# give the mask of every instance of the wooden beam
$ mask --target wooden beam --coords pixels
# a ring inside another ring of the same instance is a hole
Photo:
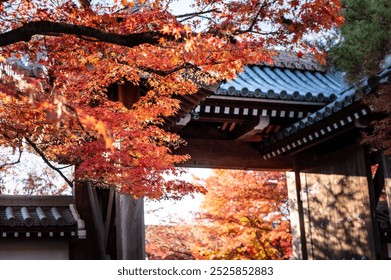
[[[277,157],[266,161],[255,148],[249,143],[240,141],[230,140],[202,139],[189,138],[187,140],[187,145],[175,151],[175,154],[188,154],[191,156],[190,160],[180,165],[182,166],[189,167],[220,168],[233,169],[275,170],[279,170],[283,171],[292,170],[293,166],[293,162],[292,158],[288,157],[281,158]]]
[[[275,109],[286,109],[288,105],[293,109],[299,111],[314,111],[328,104],[327,103],[315,102],[300,101],[290,100],[268,99],[258,98],[238,97],[232,96],[212,95],[207,98],[203,103],[205,105],[219,105],[223,104],[242,107],[254,108]]]
[[[0,195],[0,206],[22,206],[20,207],[27,206],[68,206],[75,203],[73,196],[47,196],[49,195],[41,196],[18,195]]]
[[[376,211],[378,203],[378,200],[375,188],[372,174],[371,161],[369,150],[366,148],[360,147],[363,151],[365,160],[366,176],[367,178],[369,202],[371,219],[372,231],[374,247],[374,259],[381,259],[382,257],[381,246],[378,221],[376,217]]]
[[[314,259],[313,252],[313,247],[312,247],[310,217],[310,207],[308,197],[308,191],[305,173],[301,172],[297,169],[296,162],[295,167],[296,183],[298,198],[300,202],[299,204],[300,208],[299,207],[300,223],[300,229],[302,234],[301,239],[303,251],[303,259]]]
[[[259,133],[263,131],[270,123],[270,119],[268,116],[264,117],[265,116],[259,116],[255,122],[248,123],[250,124],[248,125],[244,125],[240,126],[238,133],[238,137],[237,140],[245,141],[249,139]]]
[[[85,223],[86,235],[87,233],[86,239],[77,239],[72,243],[73,259],[81,260],[84,259],[92,260],[101,259],[99,250],[97,246],[98,242],[96,234],[94,234],[95,230],[95,227],[91,210],[91,205],[89,196],[88,192],[88,188],[85,183],[76,183],[74,187],[74,192],[75,204],[79,214]]]
[[[206,122],[223,123],[221,122],[238,123],[243,123],[249,120],[249,116],[237,115],[220,113],[218,114],[213,113],[213,114],[201,112],[200,111],[198,121]]]
[[[328,153],[322,155],[318,155],[315,151],[311,150],[300,153],[295,155],[295,159],[296,167],[300,170],[307,170],[319,167],[320,168],[327,164],[331,164],[338,159],[342,160],[344,155],[349,155],[356,152],[360,148],[359,144],[355,143],[350,145],[341,148],[339,147],[332,151]],[[343,170],[338,174],[344,174]],[[339,171],[334,171],[337,172]]]
[[[384,185],[385,187],[385,183],[384,168],[383,163],[379,163],[376,173],[373,179],[373,184],[375,195],[376,201],[376,205],[377,205],[381,196]]]

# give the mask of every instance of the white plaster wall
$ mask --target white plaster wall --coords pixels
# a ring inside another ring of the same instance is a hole
[[[0,240],[0,260],[64,260],[69,259],[69,250],[67,241],[53,240]]]

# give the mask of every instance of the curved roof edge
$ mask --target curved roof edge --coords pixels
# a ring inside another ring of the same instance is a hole
[[[390,65],[378,73],[377,75],[363,79],[354,85],[340,93],[338,98],[326,106],[295,123],[285,128],[280,132],[261,142],[261,147],[268,147],[272,145],[278,145],[279,142],[298,133],[298,132],[310,127],[316,123],[323,121],[340,111],[360,101],[365,96],[373,92],[374,89],[379,86],[391,82],[391,65]],[[266,158],[270,158],[277,155],[274,151],[268,152],[263,156]]]

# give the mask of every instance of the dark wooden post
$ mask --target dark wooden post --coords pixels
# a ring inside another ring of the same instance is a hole
[[[384,186],[387,197],[388,211],[390,219],[390,225],[391,223],[391,161],[390,157],[384,154],[382,156],[382,161],[384,177]]]
[[[116,228],[117,250],[117,259],[122,260],[142,260],[146,258],[145,247],[144,203],[142,198],[136,199],[129,195],[125,195],[116,193]]]
[[[300,173],[292,171],[294,172],[286,172],[287,188],[288,192],[289,206],[290,220],[292,239],[292,255],[291,259],[297,260],[306,259],[308,258],[307,248],[305,234],[305,216],[303,208],[303,204],[300,195],[301,191],[300,178]]]
[[[88,260],[92,260],[101,259],[98,243],[97,235],[95,233],[96,228],[95,226],[93,214],[90,199],[88,188],[86,184],[76,183],[74,187],[73,194],[75,198],[75,204],[78,211],[81,217],[85,222],[86,233],[87,235],[86,239],[80,239],[76,240],[72,247],[73,257],[75,259],[81,260],[85,259]]]
[[[116,193],[116,230],[117,252],[117,259],[128,260],[142,260],[146,258],[145,247],[145,235],[144,212],[144,203],[143,199],[135,199],[129,195],[123,195]],[[140,88],[128,82],[118,86],[118,100],[124,104],[126,108],[130,109],[130,108],[140,97]]]
[[[388,213],[390,224],[391,226],[391,159],[388,155],[382,154],[382,163],[384,178],[384,187],[387,198],[387,203]],[[385,259],[391,259],[391,244],[389,241],[383,246],[385,246],[384,248],[383,255]]]
[[[134,85],[131,83],[127,82],[118,86],[118,100],[124,104],[126,108],[130,109],[131,106],[136,102],[137,102],[140,97],[140,90],[139,86]]]

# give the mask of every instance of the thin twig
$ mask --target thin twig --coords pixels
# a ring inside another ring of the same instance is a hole
[[[6,166],[10,166],[15,165],[19,163],[20,163],[21,155],[22,155],[22,151],[19,150],[19,155],[17,160],[13,162],[7,163],[7,162],[1,165],[0,164],[0,169],[4,168]]]
[[[25,137],[25,139],[28,143],[40,156],[48,166],[59,174],[66,182],[71,188],[73,187],[73,183],[64,175],[60,168],[57,167],[52,164],[46,156],[43,151],[41,151],[37,145],[30,139],[27,137]]]
[[[176,18],[185,18],[189,19],[190,18],[199,16],[205,14],[214,12],[217,13],[221,13],[221,11],[219,11],[219,10],[215,8],[215,9],[208,10],[199,12],[188,13],[179,15],[175,15]]]

